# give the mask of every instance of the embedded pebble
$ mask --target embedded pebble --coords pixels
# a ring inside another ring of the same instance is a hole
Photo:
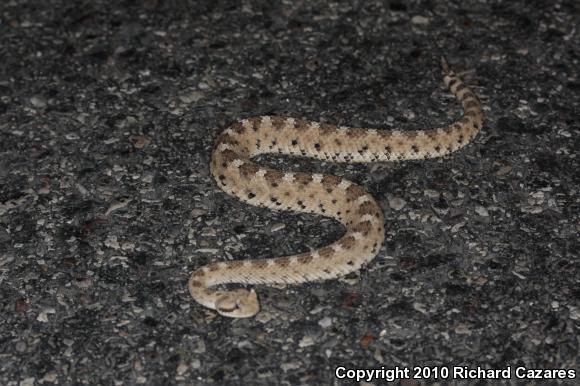
[[[18,341],[15,345],[15,347],[16,351],[22,353],[26,352],[28,347],[25,342],[22,341]]]
[[[92,278],[88,277],[86,278],[79,278],[73,281],[73,284],[77,287],[82,289],[86,289],[92,286],[93,285],[93,281]]]
[[[308,347],[314,345],[315,342],[313,337],[309,335],[308,335],[303,336],[303,337],[298,344],[300,348],[301,347],[304,348],[304,347]]]
[[[393,197],[395,198],[390,198],[388,202],[389,202],[389,206],[394,210],[400,210],[406,206],[406,202],[404,199],[397,197]]]
[[[475,208],[475,212],[479,215],[483,217],[487,217],[489,216],[489,212],[488,211],[485,207],[481,206],[476,206]]]
[[[196,218],[204,215],[207,214],[207,210],[202,208],[195,208],[191,210],[191,216],[194,218]]]
[[[49,320],[48,315],[51,314],[55,314],[56,312],[57,311],[53,308],[47,308],[43,310],[42,310],[37,317],[36,320],[40,322],[47,323]]]
[[[211,227],[203,227],[201,231],[201,236],[208,237],[213,237],[217,236],[217,231],[215,228]]]
[[[465,324],[461,324],[457,325],[455,329],[454,328],[455,333],[462,335],[470,335],[472,334],[472,330]]]
[[[438,198],[441,196],[440,192],[430,189],[425,189],[424,191],[424,195],[428,197],[433,199]]]
[[[285,228],[287,226],[283,223],[274,223],[270,228],[270,232],[276,232],[281,230]]]
[[[423,314],[427,314],[427,309],[425,304],[418,302],[413,302],[413,309]]]
[[[497,176],[502,176],[508,174],[512,171],[512,167],[509,165],[505,165],[507,166],[502,166],[496,173]]]
[[[138,135],[133,138],[133,145],[138,149],[142,149],[146,147],[150,144],[152,139],[148,136],[144,135]]]
[[[578,307],[572,306],[568,306],[569,311],[569,315],[570,319],[577,321],[580,321],[580,308]]]
[[[538,214],[543,212],[544,208],[540,206],[529,205],[525,205],[520,208],[521,212],[526,213],[534,214]]]
[[[120,198],[113,201],[109,206],[105,213],[105,217],[106,216],[117,210],[124,208],[132,201],[132,199],[128,197],[120,197]]]
[[[291,370],[295,370],[300,368],[301,367],[301,363],[299,362],[289,362],[285,363],[281,363],[280,367],[284,372],[287,372]]]
[[[136,244],[133,242],[123,242],[121,245],[121,249],[124,251],[134,251],[136,247]]]
[[[199,337],[195,337],[197,338],[192,350],[194,353],[198,354],[202,354],[206,352],[206,345],[203,339]]]
[[[107,237],[103,243],[106,246],[113,249],[120,249],[120,244],[117,240],[117,236],[115,235],[111,235]]]
[[[27,377],[20,381],[19,386],[34,386],[35,382],[36,379],[33,377]]]
[[[332,324],[332,318],[331,318],[327,316],[318,321],[318,324],[323,328],[327,328],[331,326]]]
[[[30,102],[33,106],[38,108],[42,108],[46,107],[46,103],[47,104],[45,99],[39,96],[34,96],[30,98]]]
[[[527,201],[532,205],[542,205],[545,199],[545,193],[542,191],[538,191],[536,192],[535,192],[530,195],[530,199]]]
[[[42,187],[37,191],[39,195],[45,195],[50,193],[50,186],[48,185],[46,185]]]
[[[192,103],[197,102],[205,97],[205,94],[196,90],[192,90],[192,91],[182,94],[179,98],[182,102],[187,103]]]
[[[183,363],[180,363],[177,367],[176,371],[177,375],[183,375],[188,369],[188,365]]]
[[[429,24],[430,20],[429,18],[419,15],[415,15],[417,16],[412,17],[411,22],[416,25],[424,25]]]
[[[57,380],[58,376],[57,372],[51,371],[47,373],[46,373],[43,378],[39,380],[39,383],[43,383],[47,382],[49,383],[53,383]]]
[[[256,318],[257,321],[264,324],[267,323],[274,318],[274,315],[271,313],[267,311],[261,311],[261,312],[257,314],[255,318]]]
[[[191,368],[195,370],[199,369],[201,366],[201,362],[198,358],[194,358],[191,362]]]

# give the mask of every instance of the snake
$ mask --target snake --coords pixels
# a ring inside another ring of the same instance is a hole
[[[278,170],[259,165],[251,160],[260,154],[276,154],[311,158],[338,163],[365,163],[427,159],[444,156],[464,147],[471,142],[482,128],[484,118],[480,100],[450,67],[445,57],[441,57],[441,70],[444,83],[462,107],[463,115],[452,123],[441,127],[411,130],[360,128],[349,127],[282,116],[260,116],[241,119],[228,126],[218,137],[213,148],[209,167],[211,175],[221,190],[247,204],[277,210],[311,213],[335,219],[344,226],[344,234],[331,244],[309,252],[263,259],[243,259],[213,262],[197,269],[191,274],[188,284],[189,293],[198,303],[227,317],[246,318],[256,315],[261,309],[255,289],[238,288],[229,290],[221,289],[223,284],[297,284],[338,278],[358,270],[370,262],[379,252],[385,238],[385,227],[383,214],[378,202],[362,186],[336,175]]]

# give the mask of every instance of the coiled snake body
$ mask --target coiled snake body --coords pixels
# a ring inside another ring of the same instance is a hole
[[[446,60],[441,58],[443,81],[463,107],[464,115],[452,124],[438,128],[408,131],[353,128],[276,116],[264,116],[244,119],[231,125],[218,138],[212,153],[210,170],[219,187],[227,193],[253,205],[272,209],[314,213],[333,218],[341,222],[346,229],[344,235],[334,243],[314,251],[295,255],[267,259],[215,262],[197,269],[191,276],[188,285],[191,296],[199,303],[229,317],[251,317],[260,310],[255,290],[238,289],[229,291],[218,290],[210,287],[226,283],[265,284],[284,283],[291,284],[336,278],[357,270],[376,256],[384,240],[384,222],[381,208],[374,198],[359,185],[337,176],[299,172],[286,172],[262,167],[251,161],[253,156],[268,153],[302,156],[336,162],[375,162],[432,158],[446,155],[467,145],[481,129],[483,121],[482,108],[477,97],[448,66]]]

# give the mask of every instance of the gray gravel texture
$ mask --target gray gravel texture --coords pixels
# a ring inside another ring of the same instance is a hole
[[[0,384],[8,386],[57,385],[266,385],[387,384],[384,380],[357,383],[335,379],[335,367],[364,368],[429,366],[514,367],[578,369],[580,317],[579,230],[580,3],[576,1],[322,1],[62,1],[1,0],[0,17]],[[448,124],[461,113],[456,101],[443,89],[437,60],[444,53],[485,104],[486,124],[471,146],[443,159],[369,165],[340,165],[283,157],[261,157],[258,162],[284,169],[324,172],[347,177],[365,186],[382,204],[387,222],[387,241],[377,258],[366,268],[341,280],[284,287],[257,286],[263,309],[256,318],[229,320],[194,303],[185,288],[189,273],[209,261],[277,256],[323,246],[341,236],[341,226],[325,218],[249,207],[220,191],[209,177],[208,161],[215,136],[237,118],[268,114],[283,114],[345,125],[409,129]],[[472,384],[476,381],[433,378],[429,380],[402,380],[399,384]],[[544,382],[512,379],[504,384],[577,384],[578,379]],[[478,385],[497,383],[480,379]]]

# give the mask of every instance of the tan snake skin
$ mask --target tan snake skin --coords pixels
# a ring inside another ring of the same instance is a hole
[[[466,146],[482,128],[483,112],[478,98],[449,67],[444,57],[441,63],[444,82],[462,105],[465,114],[457,121],[445,127],[410,131],[351,128],[278,116],[264,116],[245,119],[233,124],[218,137],[212,155],[210,170],[219,187],[229,194],[252,205],[278,210],[287,210],[319,214],[339,220],[346,229],[344,235],[334,243],[312,252],[268,259],[215,262],[197,269],[191,276],[188,285],[191,296],[199,303],[227,317],[252,317],[260,310],[255,290],[238,289],[230,291],[217,290],[209,287],[226,283],[265,284],[285,283],[291,284],[336,278],[357,270],[376,256],[384,240],[384,222],[381,208],[374,198],[359,185],[337,176],[296,172],[287,172],[261,167],[250,160],[258,154],[270,153],[302,156],[337,162],[373,162],[431,158],[443,156]]]

